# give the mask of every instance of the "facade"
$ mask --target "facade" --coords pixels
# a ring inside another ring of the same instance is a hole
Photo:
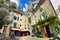
[[[3,27],[1,32],[4,34],[8,36],[11,36],[12,33],[13,35],[21,37],[20,36],[27,36],[31,34],[31,35],[37,34],[38,31],[40,31],[41,33],[40,35],[42,35],[42,37],[52,37],[53,36],[52,30],[51,30],[51,26],[48,25],[47,26],[40,27],[40,25],[38,25],[38,27],[34,28],[31,27],[31,25],[35,24],[36,22],[38,22],[39,19],[42,19],[42,20],[48,16],[52,14],[55,14],[56,13],[55,10],[54,10],[53,5],[51,4],[50,0],[42,0],[40,1],[38,0],[38,1],[34,1],[33,3],[31,3],[31,5],[29,4],[30,7],[28,9],[29,16],[28,17],[24,15],[23,15],[23,13],[20,14],[15,12],[10,12],[10,15],[8,16],[8,19],[9,21],[13,21],[11,23],[4,25],[5,27]],[[31,7],[32,6],[32,7]]]
[[[14,14],[13,21],[11,28],[11,32],[12,32],[16,33],[13,35],[18,36],[25,36],[29,35],[28,22],[28,20],[26,16],[18,13],[14,13],[13,16]],[[25,33],[25,34],[24,35],[24,33]]]
[[[51,14],[55,14],[55,12],[53,6],[51,4],[50,0],[46,0],[42,4],[39,5],[39,3],[33,4],[36,5],[37,4],[37,7],[34,9],[35,10],[35,12],[33,11],[32,14],[30,13],[32,16],[31,16],[31,25],[35,24],[39,19],[43,19],[46,18],[46,16],[52,15]],[[52,35],[52,31],[51,31],[50,26],[47,25],[47,27],[42,27],[41,29],[38,25],[38,30],[42,30],[43,33],[42,34],[43,37],[51,37],[51,36],[54,36]],[[40,1],[40,4],[43,0]],[[37,33],[37,31],[34,32]],[[50,32],[48,33],[48,32]],[[38,5],[39,5],[39,6]],[[45,15],[44,15],[45,14]],[[47,31],[48,30],[48,31]],[[49,33],[50,33],[50,34]]]
[[[8,23],[4,25],[3,26],[1,32],[2,33],[7,37],[9,36],[10,28],[12,24],[11,24],[13,21],[13,13],[11,12],[9,12],[9,15],[7,17]]]
[[[21,14],[11,11],[10,10],[10,15],[8,16],[7,17],[9,21],[10,22],[12,23],[5,24],[3,28],[1,29],[1,33],[5,34],[6,37],[10,37],[13,32],[14,32],[14,35],[17,36],[25,36],[30,35],[28,24],[28,19],[25,15]]]
[[[8,37],[11,36],[11,35],[14,32],[14,34],[15,36],[27,36],[27,35],[30,35],[30,32],[29,33],[28,20],[27,17],[25,15],[23,15],[24,13],[22,12],[23,11],[17,8],[16,8],[15,9],[13,8],[13,10],[8,10],[10,15],[9,16],[7,16],[7,20],[9,20],[10,23],[4,25],[4,27],[1,29],[1,33],[5,34]],[[10,2],[4,3],[5,5],[10,6],[10,4],[15,4],[12,2],[9,1]],[[6,2],[6,1],[5,1]],[[17,10],[16,9],[17,9]],[[14,11],[13,11],[14,10]]]

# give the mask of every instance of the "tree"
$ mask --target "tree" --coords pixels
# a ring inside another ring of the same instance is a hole
[[[11,8],[16,9],[16,4],[12,2],[11,2],[9,6]]]
[[[0,0],[0,3],[4,3],[4,0]]]
[[[49,15],[49,16],[43,19],[44,20],[39,19],[38,22],[31,26],[34,28],[38,26],[43,27],[47,27],[48,26],[49,27],[50,25],[52,32],[55,37],[58,33],[55,28],[56,28],[59,23],[60,23],[59,20],[58,15]]]
[[[0,30],[3,26],[3,25],[7,23],[8,22],[7,17],[9,14],[5,8],[0,8]]]

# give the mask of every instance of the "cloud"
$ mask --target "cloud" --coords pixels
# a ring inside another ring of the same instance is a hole
[[[26,3],[25,6],[27,8],[23,8],[23,11],[26,11],[28,7],[28,5]]]
[[[23,8],[23,11],[26,11],[26,8]]]
[[[28,6],[26,3],[25,5],[26,9]]]
[[[18,4],[18,0],[9,0],[12,2],[16,3],[17,6]]]
[[[32,0],[28,1],[30,0],[10,0],[11,2],[15,2],[17,6],[18,7],[22,9],[24,10],[22,11],[26,11],[28,7],[28,3]]]

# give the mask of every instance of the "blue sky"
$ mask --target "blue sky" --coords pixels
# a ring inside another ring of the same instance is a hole
[[[23,11],[26,11],[28,6],[29,1],[33,1],[31,0],[10,0],[16,3],[19,8],[23,9]]]

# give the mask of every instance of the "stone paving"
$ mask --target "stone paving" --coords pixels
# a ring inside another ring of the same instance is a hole
[[[0,40],[50,40],[47,38],[40,38],[28,36],[20,37],[9,38],[5,37],[5,35],[4,34],[0,34]]]
[[[47,38],[40,38],[28,36],[24,36],[26,37],[15,37],[19,40],[50,40]]]

